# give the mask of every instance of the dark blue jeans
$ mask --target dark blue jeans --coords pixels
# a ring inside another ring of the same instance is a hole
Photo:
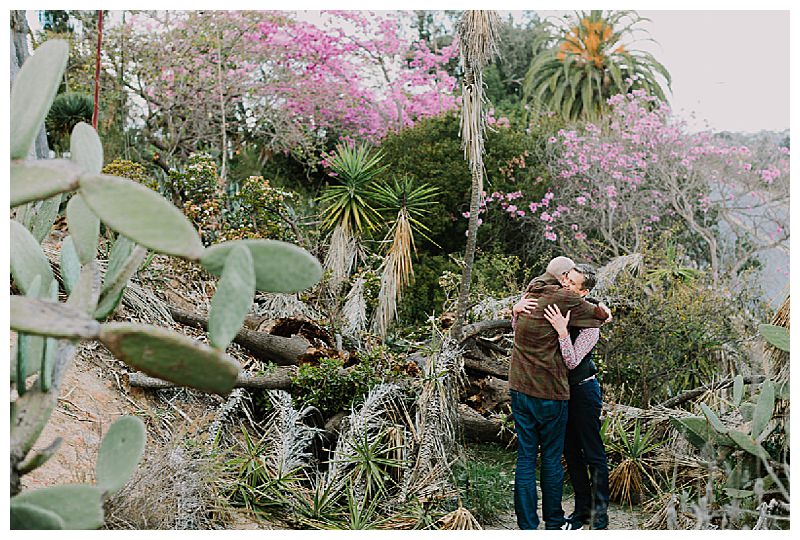
[[[607,521],[607,512],[609,501],[609,490],[607,458],[600,433],[601,424],[600,419],[602,404],[599,384],[596,378],[570,387],[569,413],[564,448],[564,454],[570,478],[575,494],[575,516],[590,519],[592,523]]]
[[[541,447],[541,471],[542,517],[545,522],[546,529],[559,529],[565,522],[564,512],[561,504],[563,488],[564,472],[561,462],[568,411],[568,401],[539,399],[511,390],[511,403],[516,429],[518,444],[514,497],[517,522],[520,529],[537,529],[539,524],[537,509],[538,500],[536,478],[537,456]]]

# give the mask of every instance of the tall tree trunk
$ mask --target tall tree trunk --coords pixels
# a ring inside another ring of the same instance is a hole
[[[478,217],[481,192],[480,187],[482,183],[482,170],[472,172],[472,188],[470,206],[470,216],[468,224],[468,233],[462,275],[454,324],[451,330],[451,335],[458,341],[462,339],[464,321],[465,321],[471,283],[471,277],[474,261],[477,242]]]
[[[484,149],[483,134],[485,126],[483,82],[482,73],[484,66],[498,53],[496,40],[499,17],[495,11],[474,10],[464,12],[458,26],[458,35],[460,42],[461,59],[464,69],[462,88],[461,136],[466,158],[469,162],[472,178],[469,225],[462,277],[455,319],[450,335],[457,341],[461,340],[468,302],[472,271],[477,241],[478,214],[483,188],[483,153]]]

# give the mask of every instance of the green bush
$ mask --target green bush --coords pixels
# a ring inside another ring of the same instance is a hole
[[[618,401],[638,406],[661,402],[684,391],[707,384],[723,370],[717,352],[722,351],[735,356],[740,353],[739,343],[746,330],[737,326],[742,310],[737,299],[726,289],[712,286],[707,276],[691,277],[678,267],[666,268],[657,265],[656,253],[646,254],[644,270],[636,277],[626,274],[620,276],[609,293],[616,298],[614,322],[609,326],[599,347],[600,370],[605,371],[605,381]]]
[[[378,374],[378,367],[372,363],[366,357],[350,369],[345,371],[343,360],[336,358],[324,358],[320,360],[319,365],[305,364],[300,367],[292,385],[292,396],[296,406],[315,406],[326,419],[340,411],[348,410],[361,403],[369,389],[380,381]]]
[[[204,244],[209,245],[217,241],[262,238],[294,242],[298,240],[289,224],[292,210],[285,201],[294,199],[294,193],[273,188],[268,180],[260,176],[251,176],[239,182],[231,182],[228,186],[223,187],[214,158],[210,154],[201,153],[191,155],[184,170],[172,170],[169,175],[168,190],[182,207],[185,215],[190,218],[201,233]]]
[[[481,524],[491,523],[513,509],[513,490],[515,459],[515,452],[505,449],[502,445],[487,444],[467,447],[464,459],[456,463],[454,467],[455,479],[463,504]]]
[[[133,180],[158,192],[158,183],[156,179],[148,173],[147,169],[142,164],[123,159],[116,159],[103,167],[102,173],[127,178]]]

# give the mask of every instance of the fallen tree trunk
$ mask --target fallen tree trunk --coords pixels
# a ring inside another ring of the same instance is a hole
[[[511,431],[503,431],[500,421],[487,419],[465,404],[459,404],[458,412],[464,438],[471,441],[480,442],[509,442],[513,436]]]
[[[658,406],[668,408],[672,408],[698,397],[709,391],[720,390],[732,386],[734,382],[734,378],[730,378],[690,390],[686,391],[663,402]],[[765,378],[763,375],[758,375],[754,376],[744,376],[742,381],[746,384],[757,384],[763,382]]]
[[[240,373],[235,384],[236,388],[268,390],[290,390],[292,378],[297,372],[298,367],[292,366],[278,367],[274,372],[264,375],[253,376],[244,372]],[[161,389],[172,388],[178,386],[174,383],[146,375],[142,373],[135,372],[126,375],[126,382],[131,387],[151,389]]]
[[[259,360],[272,362],[280,366],[297,365],[302,356],[315,350],[309,341],[298,335],[288,338],[250,330],[243,327],[235,336],[234,341],[255,355]],[[170,314],[176,322],[195,328],[207,329],[208,321],[205,317],[169,306]]]
[[[461,340],[461,344],[469,339],[474,337],[483,332],[503,330],[508,331],[512,330],[511,319],[494,319],[490,320],[485,320],[463,326],[463,334]]]
[[[474,372],[480,375],[491,375],[502,379],[507,380],[509,367],[506,363],[495,359],[487,355],[478,349],[467,349],[464,354],[464,368],[469,372]]]

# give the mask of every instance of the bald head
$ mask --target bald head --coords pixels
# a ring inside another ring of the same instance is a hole
[[[547,266],[546,273],[550,274],[553,277],[560,279],[562,275],[575,267],[575,264],[573,260],[564,256],[559,256],[552,259]]]

